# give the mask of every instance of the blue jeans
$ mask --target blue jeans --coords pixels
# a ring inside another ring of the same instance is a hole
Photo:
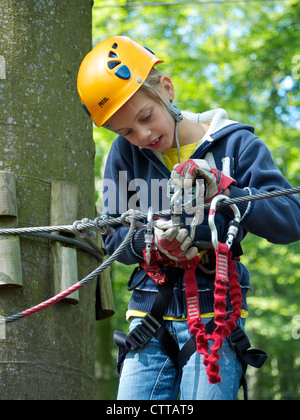
[[[242,373],[242,365],[238,359],[235,352],[230,346],[227,340],[225,340],[222,348],[219,352],[220,356],[219,363],[222,382],[218,384],[209,384],[207,377],[205,367],[202,362],[204,357],[196,352],[192,355],[187,363],[184,367],[181,376],[177,374],[175,367],[156,339],[152,337],[152,340],[142,349],[135,352],[129,352],[126,357],[121,375],[117,400],[177,400],[179,395],[181,400],[236,400],[240,384]],[[181,349],[191,336],[188,329],[187,323],[183,321],[166,321],[166,327],[174,336]],[[130,327],[130,331],[140,322],[140,318],[136,318],[131,321]],[[245,320],[241,319],[238,322],[240,326],[244,328],[245,324]],[[208,323],[212,318],[203,319],[203,323]]]

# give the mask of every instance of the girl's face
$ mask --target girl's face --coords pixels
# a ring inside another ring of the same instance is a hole
[[[121,135],[134,145],[146,149],[155,150],[162,153],[173,147],[177,147],[174,138],[175,123],[173,118],[169,113],[159,102],[152,99],[147,95],[137,92],[134,96],[127,101],[110,119],[110,128],[116,133]],[[166,101],[170,99],[170,92],[163,95]]]

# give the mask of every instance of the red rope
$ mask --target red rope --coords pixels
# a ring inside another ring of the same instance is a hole
[[[70,287],[66,290],[47,300],[33,307],[22,312],[22,317],[26,317],[47,308],[63,299],[72,293],[80,289],[83,285],[81,282],[77,282],[77,283]]]
[[[232,260],[232,256],[227,244],[219,244],[216,253],[217,264],[214,297],[214,308],[215,316],[214,320],[216,327],[212,335],[207,334],[200,313],[199,307],[199,317],[188,317],[188,324],[190,328],[190,332],[194,335],[196,339],[197,351],[204,356],[204,363],[205,364],[209,382],[213,384],[221,382],[221,378],[219,374],[219,367],[218,363],[219,355],[219,351],[223,344],[223,342],[236,327],[236,322],[241,316],[242,297],[240,287],[238,280],[239,276],[236,272],[236,263]],[[186,271],[185,281],[187,296],[190,296],[192,288],[195,292],[195,282],[197,284],[194,270],[194,277]],[[233,311],[228,320],[226,320],[226,305],[227,283],[229,288],[229,294]],[[209,341],[214,342],[209,353]],[[229,268],[225,263],[225,259],[229,264]],[[197,301],[198,299],[198,290],[197,292]]]
[[[236,327],[236,322],[241,316],[242,297],[240,287],[238,280],[239,276],[236,272],[236,264],[233,260],[228,245],[219,243],[216,252],[216,272],[214,298],[214,308],[215,316],[214,320],[216,327],[212,335],[207,334],[201,316],[198,293],[198,287],[195,273],[200,261],[198,255],[189,261],[181,262],[176,263],[168,259],[163,258],[152,250],[151,257],[151,264],[141,263],[142,267],[157,285],[161,285],[167,281],[167,277],[162,271],[160,265],[173,266],[180,264],[185,271],[185,288],[188,317],[188,324],[190,331],[196,338],[197,351],[203,355],[209,382],[213,384],[221,382],[218,363],[219,357],[219,351],[223,344],[223,342]],[[226,307],[227,301],[226,297],[228,288],[233,312],[226,321]],[[214,343],[209,351],[209,341]]]

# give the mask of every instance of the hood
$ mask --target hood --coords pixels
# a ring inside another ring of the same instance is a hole
[[[210,126],[204,137],[202,138],[201,142],[202,144],[205,140],[212,141],[211,136],[223,128],[233,124],[238,124],[238,122],[234,121],[228,119],[228,113],[223,109],[219,108],[217,109],[211,110],[198,114],[193,113],[189,111],[182,111],[183,116],[189,120],[201,124],[206,124]],[[235,127],[232,128],[235,130]]]

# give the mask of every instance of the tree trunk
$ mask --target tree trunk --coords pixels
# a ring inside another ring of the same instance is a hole
[[[76,88],[77,73],[82,60],[91,47],[92,0],[0,0],[0,171],[15,175],[17,215],[0,214],[0,225],[7,227],[17,225],[21,227],[46,226],[51,223],[51,187],[59,183],[73,185],[77,191],[77,218],[94,217],[94,145],[92,137],[92,124],[82,111]],[[6,325],[6,331],[0,333],[0,399],[37,399],[93,399],[95,395],[94,355],[95,337],[95,282],[93,282],[79,291],[79,304],[73,305],[74,301],[63,301],[50,308],[22,320]],[[0,316],[7,316],[27,309],[54,295],[56,291],[53,279],[53,245],[42,239],[21,237],[19,241],[20,259],[15,252],[12,261],[21,267],[21,284],[8,285],[10,276],[3,274],[3,283],[0,287]],[[69,254],[78,265],[74,268],[73,277],[83,278],[97,266],[95,258],[79,250],[72,252],[61,253],[62,258]],[[0,259],[6,258],[3,250]],[[13,241],[13,245],[17,250],[18,244]]]

